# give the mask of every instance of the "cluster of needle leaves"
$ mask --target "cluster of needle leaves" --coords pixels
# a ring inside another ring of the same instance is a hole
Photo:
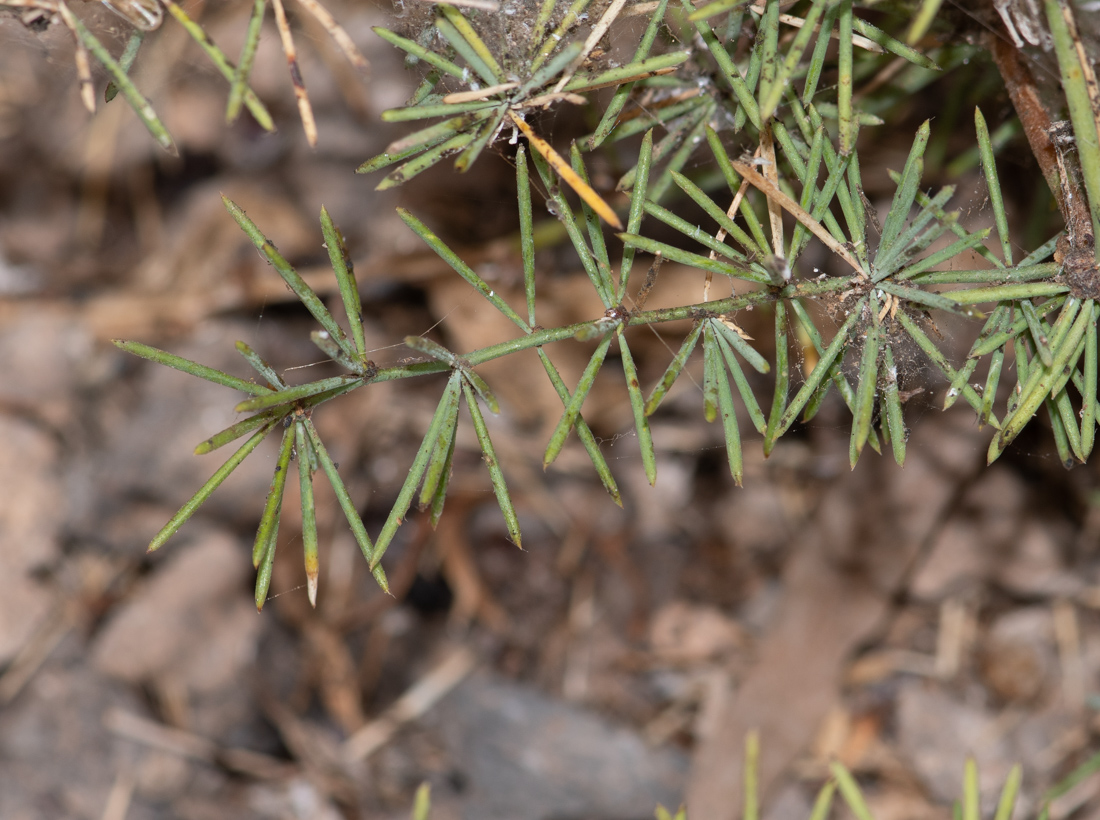
[[[120,93],[160,146],[174,156],[178,153],[174,140],[151,103],[135,84],[129,74],[148,35],[161,27],[165,11],[191,37],[230,86],[226,112],[226,123],[234,122],[245,107],[259,126],[268,132],[275,129],[274,119],[258,96],[248,85],[269,0],[253,0],[251,14],[238,62],[234,64],[198,22],[173,0],[102,0],[105,5],[130,24],[131,32],[122,53],[116,57],[71,9],[66,0],[0,0],[0,8],[19,12],[24,25],[34,30],[41,30],[58,20],[71,32],[76,46],[75,60],[83,104],[91,114],[96,111],[96,98],[90,64],[93,57],[111,78],[104,91],[104,100],[108,104]],[[283,0],[270,0],[307,140],[312,147],[317,144],[317,132],[308,93],[298,63],[296,46]],[[313,17],[333,39],[351,64],[363,72],[368,68],[368,63],[347,33],[318,0],[297,0],[301,10]]]
[[[351,326],[348,334],[239,207],[226,203],[233,216],[321,325],[312,341],[348,374],[291,388],[243,343],[240,350],[262,380],[249,382],[135,343],[119,343],[134,353],[249,393],[236,410],[251,415],[199,446],[202,453],[251,433],[246,442],[151,543],[158,548],[266,435],[282,430],[280,455],[254,548],[258,606],[266,597],[286,473],[297,460],[310,597],[316,594],[316,541],[311,480],[318,469],[325,471],[375,577],[385,586],[380,560],[415,499],[436,523],[445,502],[462,402],[468,409],[511,539],[521,543],[516,513],[480,408],[498,412],[497,401],[475,368],[488,361],[534,347],[563,407],[542,459],[549,467],[575,431],[609,495],[621,504],[616,481],[581,410],[614,344],[624,375],[646,477],[654,484],[658,467],[649,422],[702,343],[702,406],[707,422],[721,418],[731,478],[742,482],[742,423],[747,419],[769,452],[792,425],[812,419],[834,389],[851,414],[850,459],[853,468],[867,444],[904,462],[907,436],[903,382],[918,357],[948,381],[944,407],[962,399],[993,432],[988,458],[992,462],[1045,405],[1061,460],[1069,466],[1090,456],[1097,426],[1097,236],[1100,193],[1097,85],[1066,1],[1044,4],[1074,138],[1057,143],[1063,203],[1088,203],[1084,218],[1017,260],[989,132],[980,109],[974,113],[976,144],[996,227],[972,232],[947,207],[955,188],[926,191],[921,182],[932,126],[919,126],[902,169],[890,172],[897,189],[881,224],[864,195],[857,135],[884,122],[873,111],[882,95],[857,95],[858,84],[912,92],[966,59],[967,50],[946,45],[917,50],[936,19],[935,0],[920,3],[902,40],[863,20],[854,0],[802,0],[781,13],[779,0],[722,0],[697,8],[688,0],[641,3],[649,20],[631,61],[596,67],[594,52],[626,5],[614,0],[582,28],[590,0],[544,0],[528,11],[531,35],[527,52],[507,54],[488,34],[498,13],[439,3],[431,24],[414,37],[376,31],[429,70],[407,106],[384,113],[386,121],[439,120],[403,138],[358,169],[363,173],[397,165],[378,187],[398,185],[450,155],[463,172],[494,142],[522,137],[515,159],[525,306],[519,312],[411,213],[399,211],[407,226],[517,328],[514,337],[474,351],[456,353],[418,336],[404,341],[425,360],[381,369],[366,357],[355,281],[338,232],[325,212],[321,224]],[[319,404],[374,382],[448,373],[437,409],[388,519],[372,543],[309,417]],[[603,313],[579,324],[547,328],[539,325],[532,190],[543,192],[603,306]],[[686,320],[692,324],[661,379],[645,394],[628,340],[628,329]],[[594,131],[561,155],[525,121],[531,111],[602,100],[604,107]],[[655,310],[643,308],[663,260],[700,271],[700,302]],[[591,185],[584,154],[641,135],[636,158],[613,192],[598,193]],[[937,343],[936,312],[981,325],[963,362],[953,363]],[[596,344],[577,384],[566,384],[543,345],[572,338]],[[768,311],[774,323],[774,358],[764,357],[737,322],[740,311]],[[810,274],[803,256],[812,244],[832,260]],[[773,381],[769,404],[752,387],[765,374]],[[680,215],[687,203],[710,221],[698,226]],[[711,298],[714,275],[724,278],[730,296]],[[588,94],[603,87],[615,88],[610,98]],[[650,271],[639,286],[634,262]]]

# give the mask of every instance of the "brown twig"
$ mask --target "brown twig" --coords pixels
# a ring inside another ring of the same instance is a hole
[[[308,95],[301,73],[297,57],[296,49],[287,19],[285,9],[282,0],[272,0],[275,13],[277,27],[289,68],[292,83],[307,141],[311,147],[316,147],[318,138],[315,121]]]

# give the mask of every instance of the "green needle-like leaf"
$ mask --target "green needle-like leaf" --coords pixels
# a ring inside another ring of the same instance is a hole
[[[846,347],[849,340],[849,335],[854,327],[865,303],[865,298],[855,305],[844,324],[840,327],[829,346],[822,352],[816,365],[794,398],[786,408],[776,425],[769,427],[765,435],[764,451],[767,455],[774,446],[776,440],[789,428],[808,401],[828,375],[832,364]]]
[[[1010,392],[1006,406],[1006,417],[1011,416],[1018,405],[1023,386],[1028,383],[1029,375],[1032,369],[1031,355],[1027,345],[1021,341],[1019,345],[1014,347],[1017,382],[1016,388]]]
[[[469,131],[457,134],[451,138],[425,151],[386,176],[374,189],[380,191],[399,186],[403,184],[436,164],[446,157],[461,150],[473,141],[475,134]],[[418,149],[409,149],[406,155],[414,154]],[[365,165],[360,167],[359,172],[364,172]],[[383,167],[383,165],[376,165],[375,167]]]
[[[885,219],[878,249],[878,254],[889,252],[900,233],[915,199],[923,169],[923,158],[930,134],[930,121],[926,120],[919,128],[913,143],[889,212]]]
[[[847,162],[846,175],[848,183],[846,191],[842,185],[837,191],[846,193],[849,205],[842,206],[847,220],[854,248],[864,271],[873,272],[868,262],[867,235],[867,217],[864,201],[863,189],[858,151],[854,147]]]
[[[980,109],[975,107],[975,123],[982,168],[987,184],[991,204],[1006,266],[1012,266],[1012,251],[1006,211],[995,163],[994,150],[986,122]]]
[[[362,321],[362,306],[351,258],[342,233],[334,224],[326,208],[322,205],[320,218],[325,244],[340,291],[353,340],[361,361],[366,361],[366,346]]]
[[[197,445],[194,450],[194,455],[205,455],[235,440],[261,426],[282,417],[285,413],[279,408],[264,413],[260,413],[235,423]]]
[[[522,548],[521,534],[518,519],[502,472],[474,391],[468,380],[463,379],[462,385],[467,405],[491,480],[498,504],[504,517],[510,538],[518,547]]]
[[[1063,467],[1068,470],[1074,466],[1074,458],[1071,451],[1072,447],[1068,437],[1064,418],[1060,413],[1056,404],[1048,395],[1043,402],[1047,408],[1049,416],[1052,435],[1054,439],[1059,460]]]
[[[430,783],[424,782],[418,788],[415,794],[411,820],[429,820],[431,806],[430,793]]]
[[[589,246],[596,261],[598,270],[601,275],[604,289],[609,293],[615,292],[615,287],[611,279],[610,262],[603,234],[603,229],[599,217],[589,204],[582,200],[581,207],[589,239]],[[578,147],[575,142],[571,144],[570,157],[572,168],[586,185],[591,184]]]
[[[883,346],[884,358],[885,388],[884,393],[885,417],[884,421],[896,463],[900,466],[904,464],[908,432],[905,427],[898,386],[898,374],[891,347],[887,344]]]
[[[575,0],[563,16],[556,29],[543,39],[535,41],[536,51],[532,59],[529,70],[536,71],[561,43],[565,35],[577,22],[591,0]],[[542,22],[542,26],[537,27],[540,31],[544,29],[546,23]],[[542,20],[542,12],[546,10],[546,5],[540,11],[540,20]]]
[[[183,9],[172,0],[161,0],[169,12],[196,42],[227,81],[233,84],[237,72],[235,66],[226,57],[201,26],[189,17]],[[244,103],[259,125],[266,131],[276,130],[270,114],[256,95],[250,88],[246,88],[243,95]]]
[[[591,357],[579,381],[576,389],[566,405],[563,414],[550,438],[543,460],[544,469],[550,465],[560,453],[570,430],[574,425],[584,401],[588,394],[603,363],[613,337],[613,333],[606,333]]]
[[[816,0],[806,13],[804,21],[789,49],[785,58],[774,77],[762,74],[760,86],[760,113],[762,120],[770,120],[782,97],[785,86],[790,80],[811,38],[815,33],[816,26],[818,19],[829,4],[827,0]]]
[[[275,392],[270,392],[256,398],[244,401],[235,406],[235,412],[246,413],[255,412],[282,405],[287,405],[304,399],[308,399],[333,390],[348,389],[365,383],[364,378],[353,376],[338,376],[317,381]]]
[[[743,472],[743,462],[739,428],[726,369],[719,363],[717,384],[720,414],[722,418],[727,458],[733,480],[738,487],[742,486]],[[718,347],[722,346],[719,340]]]
[[[605,288],[606,275],[600,272],[592,253],[576,221],[572,210],[546,160],[536,151],[531,157],[542,181],[550,193],[547,204],[553,202],[553,213],[559,219],[576,251],[584,269],[606,308],[613,306],[612,293]]]
[[[306,455],[309,448],[304,422],[296,422],[294,426],[297,456],[299,470],[304,562],[307,581],[307,594],[312,607],[316,607],[316,602],[319,571],[318,542],[315,507],[312,483],[312,474],[309,461]]]
[[[485,123],[479,126],[474,137],[455,161],[455,170],[461,173],[465,173],[477,159],[496,134],[508,110],[506,102],[493,110]]]
[[[1093,237],[1100,236],[1100,132],[1095,109],[1097,90],[1092,72],[1082,61],[1093,60],[1086,53],[1078,32],[1074,30],[1073,5],[1063,0],[1044,0],[1046,15],[1061,75],[1062,87],[1073,127],[1074,137],[1087,196]],[[1100,262],[1100,246],[1094,250],[1096,260]]]
[[[160,548],[194,513],[259,444],[275,426],[273,421],[261,428],[238,449],[211,477],[154,537],[147,548],[150,552]]]
[[[672,173],[672,177],[677,186],[704,210],[724,230],[747,251],[764,257],[770,253],[770,249],[766,242],[762,247],[726,215],[725,210],[720,207],[692,182],[682,175],[677,173]]]
[[[121,70],[128,75],[136,59],[141,46],[144,41],[145,32],[139,29],[134,29],[129,38],[123,52],[117,61]],[[104,92],[104,102],[109,103],[117,96],[119,89],[117,84],[112,80],[108,84]]]
[[[279,274],[307,309],[344,351],[350,357],[354,359],[357,355],[355,349],[319,297],[286,260],[248,217],[242,209],[223,195],[222,202],[244,232],[249,236],[255,246]]]
[[[905,331],[910,334],[920,348],[944,374],[948,380],[954,383],[957,372],[927,335],[908,315],[903,309],[896,312],[896,319]],[[961,395],[976,411],[980,411],[982,399],[970,384],[963,384]],[[996,418],[990,415],[988,422],[996,428],[1000,426]]]
[[[803,423],[807,423],[815,417],[823,405],[829,391],[829,383],[836,380],[837,365],[834,363],[832,368],[833,374],[833,380],[824,380],[815,394],[810,397],[806,404],[802,417]],[[851,391],[850,385],[845,381],[844,383],[848,388],[851,400],[850,407],[854,407],[854,395]]]
[[[254,0],[253,8],[241,53],[240,59],[232,80],[226,111],[226,122],[234,122],[239,115],[248,83],[259,41],[267,0]]]
[[[258,611],[262,611],[263,606],[267,599],[271,581],[276,550],[276,540],[273,538],[266,549],[261,563],[258,568],[255,589],[255,602]]]
[[[682,371],[691,353],[694,349],[704,326],[704,322],[696,322],[690,332],[685,338],[680,348],[671,361],[661,379],[652,391],[644,406],[644,411],[647,416],[654,413]]]
[[[741,486],[743,474],[740,438],[732,395],[725,366],[723,365],[715,320],[710,320],[703,323],[704,353],[704,404],[705,416],[708,422],[712,422],[721,414],[728,461],[732,475],[737,485]]]
[[[714,332],[710,322],[706,322],[703,326],[704,374],[703,390],[704,404],[704,415],[707,421],[711,423],[715,421],[718,415],[718,372],[720,367]]]
[[[442,477],[430,502],[429,523],[433,530],[437,527],[442,515],[445,505],[446,496],[452,471],[454,454],[456,447],[457,436],[452,436],[449,445],[443,464]]]
[[[1078,765],[1071,772],[1043,794],[1042,799],[1045,804],[1055,800],[1065,794],[1100,770],[1100,752],[1091,755]]]
[[[694,134],[698,129],[700,137],[705,130],[706,123],[715,113],[714,102],[707,97],[698,103],[687,107],[682,116],[674,117],[670,113],[666,118],[658,117],[637,125],[646,129],[655,124],[663,124],[668,132],[654,146],[651,158],[651,163],[659,163],[667,159],[666,168],[657,181],[664,179],[666,184],[672,180],[668,169],[677,171],[682,170],[685,149],[689,155],[695,148]],[[616,190],[628,190],[634,187],[637,168],[635,167],[622,176],[616,184]],[[650,200],[657,201],[660,197],[657,191],[657,182],[651,182],[647,195]],[[626,127],[620,132],[623,136],[634,128]]]
[[[619,116],[635,85],[633,81],[619,87],[605,109],[601,120],[591,136],[583,144],[584,149],[590,151],[599,146],[613,130],[618,122]],[[665,16],[668,0],[660,0],[657,8],[651,13],[649,23],[634,56],[634,63],[643,60],[648,56]]]
[[[1019,338],[1028,326],[1020,312],[1014,312],[1015,320],[1008,313],[1011,303],[1003,303],[994,314],[974,343],[969,356],[974,359],[996,351],[1004,351],[1005,347],[1010,341],[1014,343],[1017,353],[1026,351],[1023,339]],[[1044,314],[1048,306],[1055,310],[1060,310],[1068,297],[1059,297],[1042,304]],[[1049,325],[1043,320],[1041,323],[1044,339],[1048,338]],[[1019,355],[1017,355],[1018,377],[1022,382],[1025,378],[1019,368],[1021,364]],[[1003,308],[1002,322],[994,323],[992,318],[997,317]]]
[[[765,435],[765,441],[774,441],[779,435],[777,428],[785,414],[787,408],[790,380],[789,363],[787,315],[786,303],[778,300],[775,304],[775,348],[776,352],[775,383],[772,403]]]
[[[622,500],[615,481],[603,456],[598,443],[584,419],[578,414],[574,427],[592,462],[594,467],[606,490],[618,506],[622,507]],[[542,347],[538,347],[537,351],[550,380],[563,403],[567,406],[571,398],[568,389],[556,368],[550,360]]]
[[[521,317],[491,288],[483,281],[481,277],[424,224],[405,209],[398,207],[397,212],[406,225],[438,255],[506,317],[526,332],[530,332],[530,325]]]
[[[500,406],[495,396],[483,378],[470,368],[464,368],[463,371],[465,379],[478,394],[482,401],[484,401],[494,415],[500,414]]]
[[[764,11],[758,23],[758,31],[757,40],[753,52],[759,56],[761,66],[757,87],[761,122],[767,122],[774,109],[774,104],[769,112],[766,103],[772,96],[773,88],[779,92],[774,95],[776,104],[784,86],[778,82],[779,72],[778,37],[779,23],[779,0],[767,0],[764,5]]]
[[[727,336],[718,331],[716,338],[721,349],[728,369],[733,378],[746,409],[755,428],[763,435],[766,430],[766,420],[761,409],[732,348],[727,340]]]
[[[1053,282],[1030,282],[1032,283],[1017,284],[952,291],[940,294],[958,304],[977,304],[989,302],[1013,301],[1026,299],[1033,300],[1038,298],[1055,296],[1069,292],[1068,286]]]
[[[716,114],[716,104],[711,100],[699,107],[695,113],[685,118],[683,126],[672,132],[654,148],[654,161],[664,156],[666,149],[676,146],[676,150],[669,158],[658,178],[650,185],[647,197],[655,202],[660,201],[672,183],[672,174],[681,172],[696,149],[698,143],[702,141],[707,122]]]
[[[769,277],[765,274],[751,270],[748,266],[738,267],[683,250],[671,245],[633,234],[622,233],[617,235],[620,240],[626,244],[652,254],[659,254],[667,261],[677,262],[688,266],[734,278],[765,285],[771,285]]]
[[[968,317],[981,319],[985,318],[985,314],[968,306],[962,306],[960,300],[952,298],[954,291],[951,295],[941,294],[896,284],[890,281],[883,281],[878,283],[878,289],[885,292],[898,297],[908,303],[945,311]]]
[[[438,442],[439,432],[451,402],[446,391],[437,406],[431,422],[395,502],[375,542],[371,566],[372,571],[379,564],[411,504],[417,487],[423,478],[431,456]]]
[[[718,334],[724,337],[728,344],[742,356],[758,373],[765,374],[771,371],[771,367],[766,359],[741,336],[730,321],[719,319],[715,319],[710,322]]]
[[[790,307],[798,318],[801,329],[810,339],[818,358],[825,352],[826,347],[820,333],[806,309],[801,300],[795,299],[790,302]],[[849,410],[853,410],[855,405],[854,391],[839,367],[835,363],[829,375]],[[810,409],[814,405],[815,399],[811,398],[807,403],[807,414],[803,419],[808,421],[816,412],[816,408],[811,414]],[[818,392],[819,400],[824,398],[824,392]]]
[[[899,235],[891,248],[887,250],[879,248],[875,256],[873,281],[878,281],[890,275],[920,251],[921,251],[951,227],[938,222],[932,229],[925,231],[926,227],[936,219],[936,212],[942,212],[942,207],[954,194],[955,186],[944,186],[931,201],[929,207],[923,208],[909,226]]]
[[[906,38],[909,45],[915,45],[927,32],[935,19],[943,0],[922,0],[913,21]]]
[[[1062,464],[1067,470],[1072,469],[1076,462],[1084,463],[1085,457],[1082,451],[1080,431],[1078,427],[1079,419],[1075,412],[1067,390],[1063,389],[1052,398],[1047,400],[1052,417],[1057,414],[1065,431],[1065,438],[1072,457],[1062,457]]]
[[[873,319],[869,324],[864,340],[859,375],[859,381],[856,390],[856,403],[849,449],[850,465],[853,470],[870,432],[878,381],[878,367],[882,334],[881,327]],[[874,313],[877,309],[876,300],[870,302],[870,312]]]
[[[437,7],[443,12],[443,16],[436,19],[435,26],[455,50],[482,79],[491,86],[507,82],[504,74],[484,43],[457,9],[447,5]]]
[[[963,386],[968,383],[977,366],[979,360],[976,358],[969,358],[957,372],[945,394],[943,409],[946,410],[953,406],[960,394]]]
[[[249,363],[269,384],[273,390],[286,389],[287,385],[277,371],[248,345],[242,341],[236,341],[236,349]]]
[[[952,244],[924,258],[912,265],[904,268],[895,278],[900,279],[909,279],[966,251],[981,245],[988,236],[991,229],[984,229],[971,234],[967,234]]]
[[[643,138],[635,171],[635,178],[627,224],[627,233],[638,234],[645,211],[646,198],[653,143],[653,133],[650,129]],[[620,268],[619,284],[616,294],[619,304],[625,298],[635,251],[633,246],[624,246]],[[662,0],[663,4],[668,0]]]
[[[750,730],[746,735],[745,741],[743,781],[744,785],[744,793],[743,820],[759,820],[759,762],[760,750],[759,735],[756,730]]]
[[[817,180],[824,153],[825,129],[819,128],[814,131],[808,160],[803,168],[800,158],[791,161],[796,173],[803,182],[803,189],[799,204],[807,213],[814,213],[817,190]],[[788,249],[787,260],[796,260],[803,250],[811,235],[809,229],[801,222],[797,222]],[[790,142],[781,139],[780,144],[785,146]],[[797,157],[796,153],[790,152],[789,156]],[[787,134],[784,128],[781,133]]]
[[[1087,300],[1081,305],[1074,299],[1067,303],[1062,316],[1055,325],[1051,343],[1053,357],[1052,366],[1047,368],[1038,363],[1029,375],[1028,382],[1021,391],[1018,403],[1014,411],[1004,421],[1001,430],[990,444],[988,459],[990,463],[994,461],[1030,420],[1047,397],[1058,393],[1069,379],[1083,351],[1087,325],[1095,320],[1092,300]]]
[[[115,345],[125,351],[146,359],[212,382],[253,395],[267,395],[273,392],[270,387],[241,379],[221,371],[137,342],[118,340],[112,340]]]
[[[274,548],[277,537],[283,496],[290,460],[292,455],[295,435],[292,427],[285,427],[282,442],[271,484],[254,543],[252,558],[254,568],[258,568],[266,556],[268,551]],[[262,606],[262,599],[256,603],[258,607]]]
[[[858,785],[851,773],[839,761],[835,761],[829,766],[841,794],[850,809],[856,820],[874,820]]]
[[[364,558],[370,563],[374,562],[375,552],[362,520],[338,471],[337,467],[320,438],[312,421],[306,418],[304,422],[310,443],[320,465],[326,475]],[[388,582],[380,564],[375,564],[371,570],[376,581],[384,592],[389,592]]]
[[[449,477],[447,473],[450,466],[450,455],[454,446],[460,406],[460,396],[462,380],[462,371],[457,369],[452,372],[442,400],[447,405],[431,453],[418,502],[421,510],[425,509],[432,503],[442,482],[446,482]]]
[[[982,401],[978,417],[979,428],[983,427],[988,424],[992,409],[998,391],[1005,353],[1004,349],[1000,348],[994,352],[990,359],[989,369],[987,375],[987,379],[982,394]]]
[[[838,59],[838,70],[839,74],[837,94],[837,103],[840,140],[839,152],[843,156],[849,155],[855,146],[855,126],[852,107],[853,79],[853,58],[852,49],[853,19],[852,0],[842,0],[839,6]]]
[[[703,245],[711,250],[745,266],[753,270],[761,279],[761,283],[769,282],[767,271],[758,262],[759,272],[749,263],[746,255],[721,241],[697,225],[690,223],[659,205],[648,200],[644,205],[645,212],[681,233],[685,236]],[[634,245],[626,247],[633,249]]]
[[[487,109],[498,107],[500,101],[493,99],[464,102],[424,104],[414,106],[391,109],[382,112],[381,117],[382,121],[392,123],[414,121],[438,117],[455,117],[462,114],[472,114],[476,112],[488,113]],[[477,117],[471,117],[472,122]]]
[[[808,106],[814,99],[831,42],[831,36],[836,18],[840,10],[839,4],[832,4],[826,10],[822,19],[813,54],[810,59],[801,100],[802,105]]]
[[[867,21],[857,17],[853,17],[853,30],[886,50],[920,67],[933,71],[939,71],[940,67],[930,59],[913,48],[887,34]]]
[[[762,47],[762,40],[765,34],[764,30],[758,30],[756,41],[748,56],[748,66],[744,76],[745,85],[750,94],[755,94],[762,70],[764,49]],[[748,109],[742,105],[734,111],[733,119],[734,131],[738,132],[743,128],[748,118]]]
[[[1022,780],[1022,767],[1017,763],[1011,769],[1002,790],[995,815],[993,820],[1011,820]]]
[[[741,74],[724,46],[718,40],[710,26],[704,20],[693,20],[693,24],[713,58],[721,70],[723,75],[748,118],[758,130],[761,126],[760,113],[751,88]],[[696,10],[689,0],[680,0],[684,11],[689,15]]]
[[[439,9],[443,16],[461,36],[462,40],[472,48],[477,58],[489,70],[489,74],[484,78],[491,83],[502,83],[506,81],[506,77],[493,55],[491,51],[481,39],[469,22],[456,7],[446,4],[440,4]],[[438,29],[441,21],[437,17],[436,24]],[[468,59],[471,65],[476,67],[475,62]],[[466,54],[460,51],[465,59]]]
[[[452,367],[456,367],[460,364],[458,357],[452,352],[432,340],[422,336],[410,336],[405,337],[404,343],[407,347],[429,356]]]
[[[531,196],[531,186],[525,146],[522,142],[517,148],[516,157],[517,181],[517,197],[519,209],[520,235],[520,249],[523,262],[525,295],[528,312],[527,322],[530,327],[535,325],[536,290],[535,271],[535,248]]]
[[[358,355],[354,357],[348,356],[344,349],[334,341],[328,331],[322,330],[315,330],[310,333],[310,339],[320,350],[334,362],[360,376],[368,375],[369,366]]]
[[[67,7],[62,6],[66,24],[74,31],[81,42],[109,72],[117,88],[123,95],[127,102],[160,146],[173,156],[178,156],[178,150],[167,130],[148,101],[131,81],[125,69],[116,62],[107,49]]]
[[[382,153],[363,163],[356,169],[356,173],[369,173],[391,165],[427,150],[455,137],[456,135],[469,130],[471,125],[491,114],[491,110],[487,108],[482,110],[456,116],[408,135],[393,143]]]
[[[829,815],[836,789],[836,782],[830,778],[821,788],[815,800],[811,815],[809,820],[825,820]]]
[[[525,99],[549,84],[552,79],[564,71],[583,51],[584,45],[580,40],[568,44],[547,63],[530,73],[530,75],[514,93],[514,99]]]
[[[956,284],[979,283],[996,284],[1007,283],[1030,282],[1050,279],[1059,273],[1061,267],[1054,262],[1027,266],[1019,265],[1009,269],[1001,268],[974,270],[958,270],[927,272],[906,278],[917,284]]]
[[[749,0],[714,0],[714,2],[708,3],[700,7],[695,11],[688,15],[688,21],[703,20],[730,11],[748,4]]]
[[[701,107],[709,107],[712,103],[705,95],[697,94],[685,99],[652,106],[619,124],[613,132],[612,141],[618,142],[657,127],[662,128],[677,128],[676,121],[684,121],[682,118]],[[634,187],[632,175],[625,175],[620,188],[624,190]],[[656,158],[661,158],[662,154]]]
[[[1095,430],[1097,422],[1096,410],[1098,353],[1097,330],[1095,323],[1090,323],[1086,329],[1086,334],[1083,367],[1083,380],[1081,422],[1081,449],[1083,460],[1091,454],[1095,438]]]
[[[553,13],[556,4],[556,0],[542,0],[532,31],[531,41],[533,49],[538,47],[544,44],[546,28]]]
[[[1047,338],[1042,326],[1042,321],[1031,301],[1025,298],[1017,303],[1020,310],[1024,317],[1031,335],[1032,346],[1045,367],[1050,367],[1052,363],[1052,355],[1050,351]]]
[[[424,46],[381,27],[375,27],[371,29],[382,39],[418,59],[422,60],[430,65],[463,81],[467,81],[469,71],[442,57]]]
[[[962,808],[962,820],[981,820],[980,813],[980,798],[977,765],[972,757],[968,757],[965,764],[964,773]]]
[[[443,77],[444,72],[438,68],[432,67],[423,78],[420,83],[406,102],[406,106],[412,106],[425,104],[429,97],[440,96],[435,93],[436,89]],[[415,58],[407,56],[405,60],[407,65],[416,62]]]

